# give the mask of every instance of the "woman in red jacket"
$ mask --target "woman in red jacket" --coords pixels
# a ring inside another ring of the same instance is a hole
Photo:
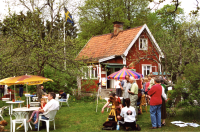
[[[150,129],[162,128],[161,127],[161,113],[162,97],[161,99],[162,92],[162,88],[160,84],[159,85],[160,81],[159,77],[155,77],[154,81],[155,83],[156,84],[152,86],[148,93],[148,95],[152,96],[151,97],[150,104],[150,111],[152,126]]]

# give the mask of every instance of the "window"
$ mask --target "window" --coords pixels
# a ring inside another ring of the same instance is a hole
[[[96,72],[98,71],[97,67],[91,67],[90,71],[91,69],[91,78],[97,78],[98,77],[98,73]]]
[[[83,71],[85,74],[84,73],[85,77],[84,75],[83,79],[97,79],[98,75],[98,65],[95,65],[95,67],[91,66],[89,66],[85,67]]]
[[[139,38],[139,50],[147,50],[148,48],[148,39],[144,38]]]
[[[152,66],[150,65],[142,65],[142,71],[143,77],[147,76],[148,75],[152,72]]]

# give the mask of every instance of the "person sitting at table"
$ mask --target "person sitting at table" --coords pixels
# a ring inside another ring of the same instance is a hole
[[[43,109],[39,108],[39,111],[44,114],[46,115],[42,115],[41,118],[44,119],[48,120],[49,118],[49,113],[47,112],[54,110],[59,110],[59,102],[55,100],[56,94],[54,92],[50,92],[48,95],[48,99],[49,101],[45,106]],[[45,124],[46,126],[45,122],[42,122],[42,127],[40,129],[46,128]],[[37,124],[36,122],[34,131],[37,131],[38,129],[38,122]],[[37,117],[36,113],[33,117],[33,120],[36,121]]]
[[[43,113],[38,110],[35,110],[32,114],[30,118],[27,122],[30,122],[35,114],[36,114],[36,121],[34,123],[35,125],[38,121],[39,115],[39,113]],[[41,100],[41,109],[43,109],[47,103],[46,99],[45,98],[41,98],[40,102]]]
[[[12,92],[11,88],[9,86],[8,89],[8,93]]]
[[[61,100],[62,99],[66,99],[67,97],[66,92],[65,94],[63,90],[60,90],[59,92]]]
[[[113,106],[114,103],[115,104],[116,116],[120,115],[121,110],[122,106],[120,98],[118,96],[117,97],[115,93],[111,93],[110,95],[110,99],[108,101],[103,107],[101,113],[105,112],[104,111],[104,108],[108,106],[110,103],[111,101]]]

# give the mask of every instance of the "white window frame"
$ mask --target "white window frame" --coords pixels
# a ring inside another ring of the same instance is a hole
[[[139,38],[139,50],[148,50],[148,39],[146,38]],[[145,39],[146,43],[145,45],[147,45],[143,48],[140,48],[141,42],[142,39],[142,45]]]
[[[88,70],[89,68],[88,73],[89,77],[90,78],[86,77],[86,72],[85,72],[83,77],[81,78],[84,79],[98,79],[98,73],[99,75],[98,67],[100,66],[96,65],[95,64],[97,72],[97,73],[96,77],[92,77],[92,71],[94,76],[95,72],[95,70],[93,70],[93,66],[87,66]]]
[[[150,66],[150,74],[152,71],[152,65],[150,64],[142,64],[142,74],[144,78],[144,67],[145,65],[147,69],[147,66]],[[147,71],[147,70],[146,69],[146,71]],[[147,73],[146,74],[147,76]]]

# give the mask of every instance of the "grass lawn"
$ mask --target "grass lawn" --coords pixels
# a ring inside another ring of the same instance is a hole
[[[101,110],[101,109],[106,102],[104,101],[100,101],[99,104],[98,108],[98,112],[96,114],[96,103],[95,101],[87,102],[82,101],[78,100],[78,101],[71,98],[69,102],[70,107],[66,106],[66,104],[63,105],[57,113],[55,123],[56,121],[56,132],[91,132],[100,131],[104,131],[106,130],[102,130],[103,124],[106,120],[107,117],[109,113],[108,113],[105,108],[105,112],[102,115]],[[197,120],[197,124],[198,122],[200,125],[200,115],[198,111],[200,110],[183,112],[183,109],[178,111],[175,117],[171,117],[166,119],[166,126],[163,127],[159,129],[156,129],[150,130],[151,124],[149,109],[149,105],[148,107],[148,113],[146,113],[144,109],[143,111],[143,115],[139,115],[137,123],[138,124],[140,125],[142,131],[200,131],[200,127],[196,128],[191,127],[187,127],[181,128],[171,124],[170,122],[173,121],[177,121],[179,120],[187,122],[192,122],[193,120]],[[9,123],[10,123],[8,114],[8,110],[6,110],[6,112],[7,116],[3,116],[5,120]],[[53,131],[53,124],[51,121],[50,127],[50,131]],[[15,130],[19,132],[24,132],[24,128],[23,127],[18,130]],[[5,127],[5,129],[10,130],[10,124],[7,124],[9,125]],[[0,106],[7,105],[1,101],[1,102]],[[47,130],[43,129],[42,132],[46,131]],[[121,131],[123,131],[122,127],[121,129],[120,127]]]

